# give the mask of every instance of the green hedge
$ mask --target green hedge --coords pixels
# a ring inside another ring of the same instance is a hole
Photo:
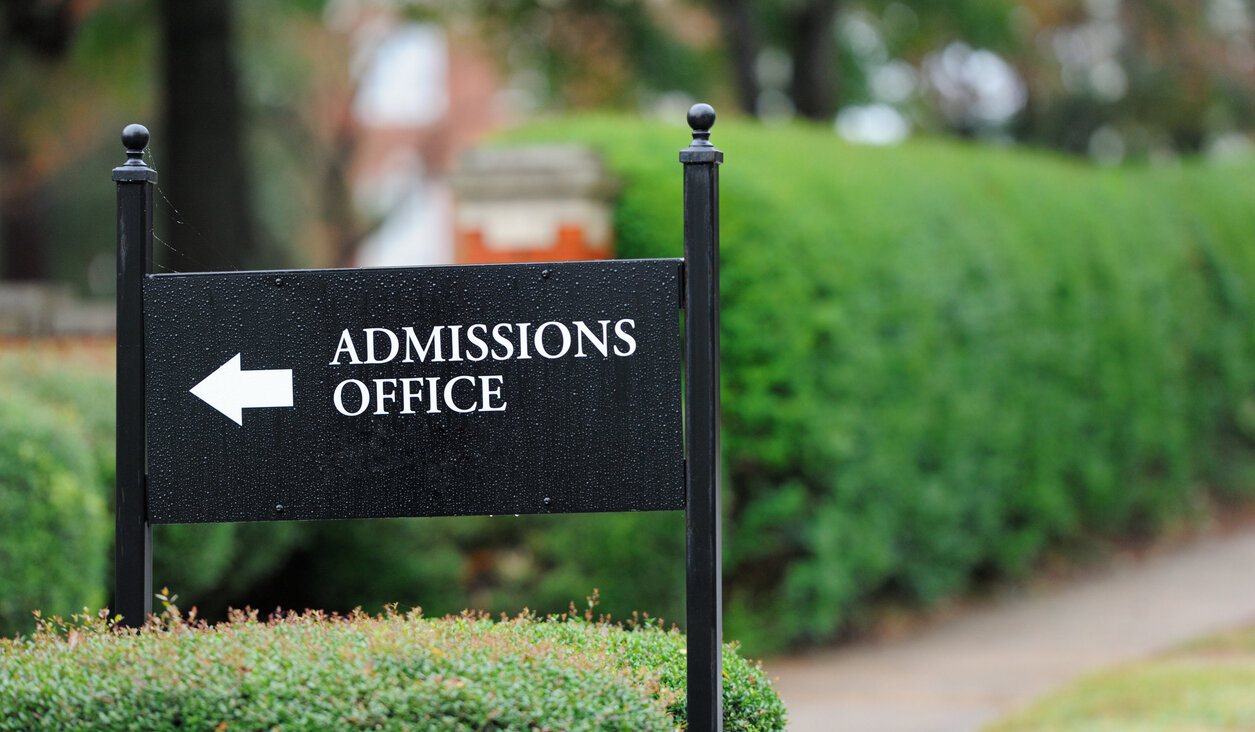
[[[106,504],[98,489],[105,468],[92,444],[93,434],[82,414],[66,406],[39,400],[31,391],[8,388],[0,379],[0,636],[33,629],[32,609],[67,614],[85,606],[97,606],[103,602],[108,541]],[[15,371],[25,367],[11,361],[6,368]]]
[[[1255,303],[1248,292],[1255,281],[1255,168],[1185,164],[1177,168],[1104,170],[1046,154],[926,141],[888,150],[852,147],[814,127],[770,127],[723,121],[713,136],[728,155],[722,174],[726,632],[758,651],[826,637],[868,618],[879,603],[925,605],[967,590],[986,577],[1023,577],[1052,553],[1078,551],[1104,540],[1155,535],[1166,523],[1196,519],[1223,503],[1248,499],[1255,475]],[[526,604],[549,612],[595,585],[616,617],[640,608],[670,618],[683,617],[683,517],[628,515],[421,520],[320,527],[291,580],[308,591],[296,607],[411,602],[450,610],[465,606],[508,610]],[[675,154],[688,136],[684,128],[601,116],[565,121],[512,132],[511,141],[585,141],[601,149],[624,185],[616,210],[617,247],[622,258],[681,254],[680,167]]]
[[[476,615],[427,620],[415,613],[337,618],[318,614],[290,615],[261,623],[245,615],[218,626],[188,623],[172,607],[142,633],[111,630],[103,618],[78,617],[73,623],[48,622],[30,640],[0,640],[0,730],[174,730],[178,729],[407,730],[557,729],[564,730],[670,730],[685,726],[683,635],[650,625],[628,630],[571,616],[541,620],[529,615],[498,623]],[[724,649],[725,730],[784,730],[785,709],[759,668],[744,661],[731,645]]]
[[[457,612],[467,607],[498,612],[515,612],[526,605],[544,613],[560,612],[572,598],[587,595],[592,588],[600,589],[601,610],[616,618],[630,617],[635,610],[671,620],[684,618],[684,516],[677,513],[649,515],[643,522],[639,514],[592,514],[401,519],[311,523],[301,550],[283,572],[283,595],[273,601],[248,592],[234,597],[235,604],[348,610],[358,605],[375,611],[390,602],[420,605],[434,614]]]
[[[115,440],[115,396],[112,371],[85,352],[69,351],[69,358],[51,351],[0,352],[0,528],[0,636],[32,630],[31,610],[66,615],[84,606],[100,606],[111,595]],[[213,610],[224,610],[227,595],[245,590],[280,566],[305,536],[301,527],[293,524],[222,524],[155,527],[154,580],[194,596]]]
[[[1089,538],[1151,535],[1168,522],[1201,515],[1213,502],[1249,498],[1255,464],[1255,166],[1218,167],[1189,162],[1174,167],[1107,170],[1043,154],[924,140],[891,149],[849,147],[824,128],[719,122],[712,139],[727,155],[722,171],[722,344],[729,635],[771,643],[828,637],[879,601],[929,603],[962,591],[980,577],[1022,575],[1052,552]],[[612,117],[552,123],[514,133],[514,140],[583,140],[601,149],[624,184],[616,215],[617,253],[625,258],[681,255],[681,167],[675,158],[689,131]]]

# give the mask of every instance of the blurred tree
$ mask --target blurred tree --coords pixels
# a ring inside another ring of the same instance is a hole
[[[515,82],[547,106],[621,108],[636,106],[652,93],[680,90],[693,94],[711,85],[710,64],[703,62],[702,50],[682,41],[672,24],[659,15],[661,4],[640,0],[570,0],[556,3],[546,0],[486,0],[475,5],[475,15],[485,33],[497,40],[502,59],[515,74]],[[539,79],[518,79],[528,67],[539,72]]]
[[[839,5],[838,0],[806,0],[796,4],[789,18],[789,36],[793,72],[790,92],[796,111],[807,119],[828,120],[836,110],[837,91],[834,87],[835,76],[833,72],[834,24]]]
[[[20,113],[25,104],[22,100],[24,89],[18,78],[38,74],[42,67],[55,65],[65,57],[74,29],[74,24],[69,1],[32,3],[25,0],[3,0],[0,4],[0,43],[6,50],[0,57],[0,78],[11,78],[0,104],[10,114],[0,114],[0,276],[14,280],[35,280],[48,276],[49,228],[47,224],[47,208],[39,181],[30,170],[32,156],[36,153],[31,136],[20,122],[28,116]]]
[[[165,266],[176,271],[247,269],[257,249],[250,207],[250,174],[242,140],[244,112],[238,92],[231,0],[160,0],[159,9],[162,31],[162,62],[165,117],[163,185],[170,199],[177,202],[180,216],[193,227],[170,227],[167,237],[170,246],[159,253],[158,259],[166,262]]]
[[[259,253],[263,258],[285,266],[296,263],[306,266],[351,266],[360,244],[381,221],[371,220],[355,206],[351,180],[351,166],[362,140],[362,130],[353,108],[364,72],[379,47],[362,39],[376,38],[391,20],[367,3],[326,8],[321,0],[291,0],[285,3],[253,3],[240,6],[239,66],[243,74],[241,92],[250,111],[250,142],[257,166],[267,174],[255,176],[258,226],[269,234],[268,249]],[[431,20],[429,11],[415,12],[406,19]]]
[[[837,87],[834,22],[842,3],[838,0],[793,0],[783,3],[748,0],[713,0],[721,22],[737,91],[737,100],[742,111],[751,115],[758,115],[761,89],[757,64],[765,42],[785,49],[791,62],[791,78],[789,96],[796,113],[810,119],[829,119],[836,109]]]
[[[715,0],[733,73],[732,80],[734,84],[738,106],[743,113],[753,116],[757,114],[760,89],[756,64],[758,55],[762,47],[762,37],[752,0]]]
[[[124,124],[140,120],[155,129],[150,159],[161,175],[157,205],[159,236],[167,243],[156,250],[159,266],[182,271],[284,265],[295,260],[315,264],[344,263],[345,255],[328,255],[324,223],[335,216],[354,225],[345,178],[352,130],[327,131],[320,117],[323,108],[346,109],[352,98],[347,44],[321,20],[322,2],[297,0],[255,6],[232,0],[186,3],[145,0],[71,0],[36,3],[0,0],[0,193],[0,278],[55,279],[103,296],[112,290],[111,246],[99,237],[100,216],[112,208],[111,193],[81,167],[97,170],[120,161],[117,134]],[[337,251],[351,250],[363,233],[362,227],[345,225]],[[247,12],[253,35],[240,39],[236,12]],[[319,180],[334,205],[319,205]],[[270,244],[279,241],[300,242],[284,250]],[[260,163],[250,156],[260,139]]]
[[[961,38],[984,45],[1006,46],[1010,36],[1008,14],[1015,4],[1009,0],[958,0],[943,4],[921,0],[790,0],[784,3],[767,0],[709,0],[721,23],[740,109],[749,115],[761,114],[762,72],[758,65],[765,49],[781,49],[788,60],[787,96],[795,113],[808,119],[830,120],[845,96],[857,100],[865,84],[867,62],[883,62],[889,58],[879,58],[890,48],[916,56],[937,49],[946,39]],[[843,34],[841,19],[870,18],[875,36]]]
[[[956,0],[944,4],[912,0],[489,0],[474,4],[400,1],[387,10],[414,19],[439,21],[490,39],[509,75],[514,99],[552,109],[584,107],[653,108],[695,97],[732,97],[746,113],[831,120],[837,108],[872,104],[896,110],[905,125],[931,131],[1019,140],[1107,160],[1248,147],[1255,122],[1255,26],[1251,0]],[[0,0],[0,276],[23,279],[49,277],[86,284],[91,261],[100,265],[91,292],[108,293],[107,251],[89,235],[109,201],[74,168],[115,162],[117,126],[151,118],[157,99],[168,105],[164,128],[153,135],[164,195],[186,226],[165,227],[161,233],[181,255],[159,247],[161,261],[176,269],[346,263],[368,229],[350,203],[347,164],[359,134],[350,112],[356,82],[349,59],[363,49],[331,20],[348,7],[369,16],[372,4],[295,0],[275,2],[139,0]],[[1002,62],[1002,102],[990,109],[989,69]],[[151,60],[158,38],[161,62]],[[282,250],[274,242],[301,242]]]
[[[890,105],[923,129],[973,136],[1008,137],[1103,159],[1155,153],[1194,152],[1227,144],[1239,145],[1255,124],[1255,11],[1250,0],[1064,0],[959,0],[943,4],[913,0],[846,0],[842,2],[742,0],[706,0],[704,4],[719,18],[740,108],[751,114],[780,114],[770,95],[787,95],[788,112],[819,120],[830,119],[836,107],[867,104]]]
[[[161,180],[177,221],[170,228],[170,267],[182,270],[317,266],[348,266],[371,227],[355,209],[350,182],[350,167],[361,133],[352,111],[361,67],[370,50],[355,47],[352,28],[334,23],[324,0],[288,0],[272,3],[244,3],[237,0],[211,0],[195,3],[161,0],[166,137]],[[364,24],[379,13],[366,3],[336,11],[359,14]]]
[[[152,109],[151,76],[152,24],[147,0],[72,0],[36,3],[0,0],[0,165],[0,277],[15,279],[53,279],[85,286],[95,264],[98,293],[112,290],[111,248],[102,252],[98,222],[111,219],[111,191],[81,169],[85,164],[98,172],[121,161],[118,134],[125,123],[149,118]]]
[[[1143,2],[1023,0],[1024,37],[1011,56],[1028,81],[1030,104],[1016,131],[1021,139],[1102,159],[1201,151],[1255,126],[1255,8],[1249,0],[1147,0]]]

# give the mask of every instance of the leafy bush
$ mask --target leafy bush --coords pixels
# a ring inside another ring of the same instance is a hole
[[[571,597],[586,594],[591,586],[601,588],[602,612],[623,619],[638,610],[670,619],[684,616],[684,515],[677,513],[630,514],[593,514],[397,519],[311,523],[301,549],[282,572],[282,593],[272,598],[257,590],[236,596],[236,602],[298,608],[349,609],[359,605],[374,611],[391,602],[421,606],[438,615],[470,607],[497,612],[513,612],[526,605],[546,614],[563,610]]]
[[[624,618],[639,608],[664,617],[683,616],[683,543],[683,516],[657,515],[645,526],[635,516],[602,514],[549,517],[473,517],[358,521],[154,526],[154,581],[177,589],[189,605],[198,605],[202,616],[222,618],[228,603],[347,610],[356,606],[378,609],[393,602],[424,606],[441,615],[468,607],[512,612],[526,605],[555,613],[593,586],[606,588],[605,611]],[[72,593],[40,563],[13,570],[29,579],[5,597],[13,623],[0,622],[0,636],[30,630],[32,609],[61,614],[102,601],[112,587],[112,510],[114,490],[114,390],[109,349],[96,347],[89,358],[79,353],[0,353],[0,391],[22,396],[36,404],[5,424],[23,432],[27,414],[51,410],[74,422],[69,439],[89,447],[92,469],[83,475],[90,492],[105,508],[94,513],[85,535],[107,543],[82,554],[94,580]],[[42,557],[53,565],[61,555],[25,541],[37,535],[25,525],[35,514],[8,517],[6,538],[22,546],[23,557]],[[37,589],[54,586],[71,600],[51,602]],[[627,542],[649,549],[649,557],[619,550]],[[56,463],[60,453],[43,451]]]
[[[0,388],[39,404],[43,410],[57,412],[74,423],[73,431],[83,439],[93,467],[99,477],[94,482],[112,486],[114,478],[114,395],[111,376],[95,361],[98,357],[90,348],[79,354],[71,349],[65,352],[17,351],[0,352]]]
[[[61,613],[102,602],[107,552],[106,509],[98,490],[100,465],[95,459],[82,417],[74,411],[39,402],[26,393],[0,386],[0,613],[0,636],[32,629],[31,610],[38,607]]]
[[[31,629],[31,610],[63,615],[82,607],[102,604],[112,588],[112,557],[115,432],[115,394],[111,370],[92,349],[53,351],[36,349],[28,352],[8,351],[0,357],[0,527],[0,636]],[[276,569],[304,536],[299,525],[220,524],[189,526],[162,526],[155,529],[154,575],[157,582],[181,588],[215,610],[225,609],[224,593],[237,592]]]
[[[417,614],[335,617],[314,613],[276,617],[265,623],[240,613],[233,622],[215,626],[186,622],[172,606],[141,633],[111,630],[106,619],[80,616],[73,623],[47,622],[30,640],[0,641],[0,730],[69,729],[93,730],[256,729],[312,730],[347,729],[479,730],[483,729],[670,730],[685,722],[683,636],[646,625],[631,631],[571,615],[541,620],[527,614],[502,623],[471,615],[427,621]],[[784,707],[761,672],[726,647],[725,725],[728,730],[783,730]]]
[[[928,603],[964,590],[977,577],[1022,575],[1051,552],[1092,536],[1150,535],[1169,522],[1200,515],[1214,502],[1249,498],[1254,482],[1255,408],[1255,195],[1253,166],[1217,167],[1188,162],[1177,167],[1105,170],[1041,154],[923,141],[891,149],[852,148],[822,128],[734,123],[717,124],[712,140],[727,153],[722,172],[722,344],[729,635],[771,643],[827,637],[880,600]],[[583,140],[601,149],[624,184],[616,215],[617,251],[624,258],[681,255],[681,169],[674,154],[689,137],[684,129],[604,117],[551,123],[514,133],[514,140]]]

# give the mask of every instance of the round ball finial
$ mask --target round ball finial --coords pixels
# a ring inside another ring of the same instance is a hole
[[[711,105],[704,103],[696,103],[688,110],[687,119],[689,125],[693,131],[693,144],[699,146],[709,146],[710,129],[714,126],[716,117],[715,110]]]
[[[708,132],[714,125],[716,118],[716,114],[714,109],[711,105],[704,103],[697,103],[692,106],[688,112],[687,119],[689,126],[695,131],[703,131]]]
[[[150,134],[147,128],[139,124],[131,124],[126,126],[122,132],[121,140],[126,149],[129,158],[142,158],[143,149],[149,144]]]

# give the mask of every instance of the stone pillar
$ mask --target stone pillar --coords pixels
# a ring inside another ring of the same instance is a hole
[[[619,187],[606,171],[601,159],[591,148],[574,145],[535,145],[476,149],[463,156],[452,180],[455,197],[455,255],[457,263],[523,262],[604,259],[613,258],[613,196]]]

